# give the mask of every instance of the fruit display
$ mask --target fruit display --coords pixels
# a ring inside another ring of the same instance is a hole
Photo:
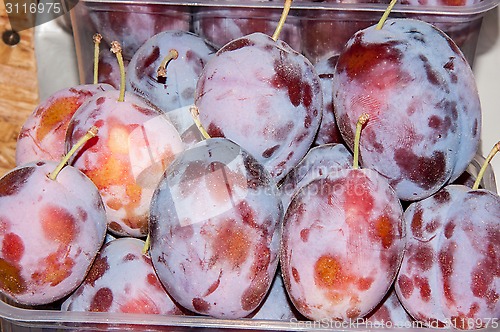
[[[207,2],[199,6],[173,4],[164,18],[160,4],[139,1],[117,2],[114,11],[103,2],[88,3],[87,19],[103,36],[102,53],[96,41],[94,67],[83,70],[85,81],[93,74],[94,84],[67,87],[37,107],[20,132],[18,143],[19,165],[0,179],[0,295],[0,317],[3,305],[21,309],[33,322],[58,323],[63,328],[101,330],[152,330],[206,328],[293,330],[399,329],[443,328],[492,331],[499,327],[500,311],[498,253],[500,249],[500,201],[489,165],[493,152],[477,172],[482,110],[470,66],[455,42],[435,26],[415,19],[386,17],[360,11],[357,22],[350,23],[349,12],[326,10],[320,15],[314,7],[359,4],[346,2],[296,0],[296,9],[286,0],[284,11],[276,1],[230,1],[219,7]],[[317,12],[315,19],[300,18]]]

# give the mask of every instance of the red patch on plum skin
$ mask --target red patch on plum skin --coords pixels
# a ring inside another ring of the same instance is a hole
[[[107,257],[103,256],[98,256],[94,261],[90,270],[84,282],[92,286],[95,286],[95,282],[104,275],[107,270],[109,270],[109,264],[107,260]]]
[[[370,289],[374,281],[374,278],[372,277],[368,277],[364,278],[360,278],[357,283],[357,288],[361,291],[366,291]]]
[[[440,270],[442,275],[443,285],[443,291],[445,299],[453,304],[455,302],[451,285],[452,280],[454,271],[453,267],[454,259],[454,243],[451,243],[447,246],[442,248],[438,255],[438,261]]]
[[[24,254],[24,249],[25,249],[23,240],[20,236],[14,233],[7,233],[4,237],[2,244],[2,248],[1,250],[3,258],[12,263],[19,263]]]
[[[158,46],[155,46],[149,56],[143,58],[141,62],[141,65],[137,67],[136,74],[138,78],[138,79],[142,79],[148,72],[148,68],[153,65],[153,63],[159,59],[160,55],[160,51]]]
[[[90,305],[89,310],[89,311],[94,312],[108,312],[113,302],[113,295],[112,290],[106,287],[103,287],[98,290],[94,296]]]
[[[300,232],[300,237],[303,242],[307,242],[309,238],[310,230],[311,229],[302,229]]]
[[[430,285],[428,280],[429,279],[416,276],[415,277],[415,283],[414,283],[419,290],[420,297],[424,302],[428,302],[431,300],[431,296],[432,294]]]
[[[370,74],[370,69],[375,67],[381,63],[393,63],[399,65],[403,53],[394,47],[401,42],[395,41],[391,41],[374,45],[370,44],[366,44],[362,41],[364,33],[362,32],[355,35],[354,42],[351,47],[347,48],[345,52],[338,59],[336,70],[339,73],[346,72],[349,79],[363,81],[366,79],[366,74]]]
[[[311,86],[306,82],[302,81],[301,77],[302,75],[300,66],[294,63],[289,62],[283,63],[288,59],[280,59],[275,61],[273,65],[275,73],[271,80],[271,85],[276,88],[281,89],[286,89],[289,99],[293,106],[297,107],[302,104],[308,109],[313,101]]]
[[[44,258],[40,264],[40,268],[36,271],[31,274],[31,278],[35,283],[45,285],[49,285],[52,287],[56,286],[66,279],[72,274],[72,270],[75,265],[75,261],[71,258],[67,256],[67,250],[66,249],[62,250],[59,250],[50,254]]]
[[[248,237],[248,233],[244,228],[239,225],[232,219],[229,219],[219,223],[218,227],[217,234],[211,241],[211,245],[213,254],[211,258],[211,264],[215,264],[218,262],[226,262],[230,264],[232,268],[236,269],[243,265],[246,260],[247,260],[250,253],[251,246],[251,242]]]
[[[232,42],[228,43],[220,49],[217,53],[217,55],[224,54],[222,53],[235,51],[249,46],[254,46],[255,44],[253,41],[247,38],[238,38],[238,39],[232,41]]]
[[[402,295],[405,298],[410,298],[412,294],[414,289],[414,285],[412,280],[407,276],[406,275],[401,273],[398,278],[397,282]]]
[[[249,287],[243,292],[241,300],[242,309],[247,311],[254,310],[259,304],[262,300],[266,294],[270,284],[267,275],[263,279],[259,278],[254,279],[251,283]]]
[[[425,190],[430,190],[438,183],[442,183],[446,176],[446,158],[444,152],[440,151],[434,151],[431,157],[420,156],[405,148],[400,148],[395,150],[394,155],[394,159],[397,165],[400,169],[403,177],[408,179],[413,183]]]
[[[262,157],[266,159],[270,158],[280,147],[280,145],[276,145],[267,149],[262,153]]]
[[[422,238],[423,236],[423,218],[422,220],[424,210],[420,207],[416,207],[416,208],[413,214],[411,222],[411,228],[413,235],[413,237],[418,238]]]
[[[192,301],[193,308],[198,312],[201,313],[208,313],[211,307],[210,303],[209,303],[201,298],[194,298]]]
[[[431,269],[434,263],[434,252],[432,246],[423,244],[411,247],[411,251],[408,249],[408,254],[412,253],[408,260],[408,264],[412,266],[416,266],[419,270],[423,271],[427,271]]]
[[[210,136],[211,137],[225,137],[224,133],[220,127],[213,123],[210,123],[207,128],[207,132]]]
[[[23,167],[16,170],[9,172],[5,174],[0,185],[0,197],[9,196],[15,195],[22,189],[29,178],[35,171],[37,169],[34,167]]]
[[[295,267],[292,267],[292,274],[293,278],[298,285],[300,282],[300,275],[298,271]]]
[[[487,250],[483,259],[479,262],[472,272],[471,275],[473,281],[471,285],[471,290],[474,296],[485,299],[488,306],[493,308],[500,298],[499,294],[495,289],[493,285],[494,280],[499,276],[498,265],[499,258],[495,249],[495,245],[490,241],[487,246]]]

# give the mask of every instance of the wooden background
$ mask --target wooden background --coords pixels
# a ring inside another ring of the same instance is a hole
[[[38,104],[39,99],[36,62],[34,48],[34,29],[20,31],[21,42],[14,46],[10,46],[6,44],[0,38],[0,177],[15,166],[15,147],[17,136],[22,125],[29,115]],[[6,13],[4,1],[0,1],[0,36],[7,30],[11,29],[10,23]]]

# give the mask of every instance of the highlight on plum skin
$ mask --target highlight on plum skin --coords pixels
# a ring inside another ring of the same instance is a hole
[[[56,180],[49,179],[48,175],[59,165],[53,161],[26,164],[13,169],[0,179],[0,264],[2,273],[0,275],[0,289],[1,293],[19,304],[32,305],[48,304],[60,299],[74,291],[85,277],[104,240],[106,232],[106,216],[102,200],[96,187],[83,173],[70,166],[64,167],[58,174]]]
[[[283,210],[274,180],[259,162],[233,142],[222,138],[209,138],[180,154],[169,167],[153,196],[149,223],[150,235],[150,251],[153,263],[160,279],[171,296],[181,305],[194,312],[219,318],[242,318],[252,313],[263,300],[269,289],[277,268]]]

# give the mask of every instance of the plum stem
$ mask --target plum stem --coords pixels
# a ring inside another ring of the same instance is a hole
[[[489,154],[486,158],[479,172],[472,188],[472,190],[477,190],[483,177],[486,170],[492,159],[496,154],[496,153],[500,151],[500,141],[498,141],[491,150]]]
[[[359,150],[361,131],[363,126],[369,119],[369,114],[367,113],[363,113],[358,119],[356,126],[355,138],[354,139],[354,146],[353,165],[353,169],[358,169],[359,167]]]
[[[178,58],[178,51],[174,49],[171,49],[167,55],[165,57],[157,70],[157,76],[160,77],[166,78],[166,74],[167,68],[166,68],[169,62]]]
[[[293,0],[285,0],[284,6],[279,22],[273,35],[272,38],[275,42],[277,41],[282,30],[287,17]]]
[[[114,40],[111,44],[111,51],[116,55],[119,66],[120,74],[120,92],[118,101],[122,102],[124,101],[125,93],[125,68],[123,60],[122,51],[122,49],[120,43]]]
[[[145,243],[142,250],[142,254],[145,255],[147,254],[150,248],[150,234],[148,233],[146,238]]]
[[[102,39],[102,35],[98,33],[97,33],[93,35],[94,49],[94,66],[93,71],[94,69],[93,76],[93,84],[98,84],[98,70],[99,60],[100,44]]]
[[[57,177],[60,172],[74,153],[89,140],[97,135],[98,131],[98,129],[96,126],[92,126],[82,138],[80,138],[77,142],[63,158],[61,161],[54,170],[48,175],[49,179],[54,180],[56,180]]]
[[[200,120],[199,117],[199,110],[196,106],[192,106],[190,109],[191,114],[194,121],[198,129],[204,138],[205,139],[207,139],[211,138],[202,125]]]
[[[397,2],[399,0],[391,0],[387,8],[384,12],[376,27],[376,30],[379,30],[383,28],[383,26],[394,6]]]

